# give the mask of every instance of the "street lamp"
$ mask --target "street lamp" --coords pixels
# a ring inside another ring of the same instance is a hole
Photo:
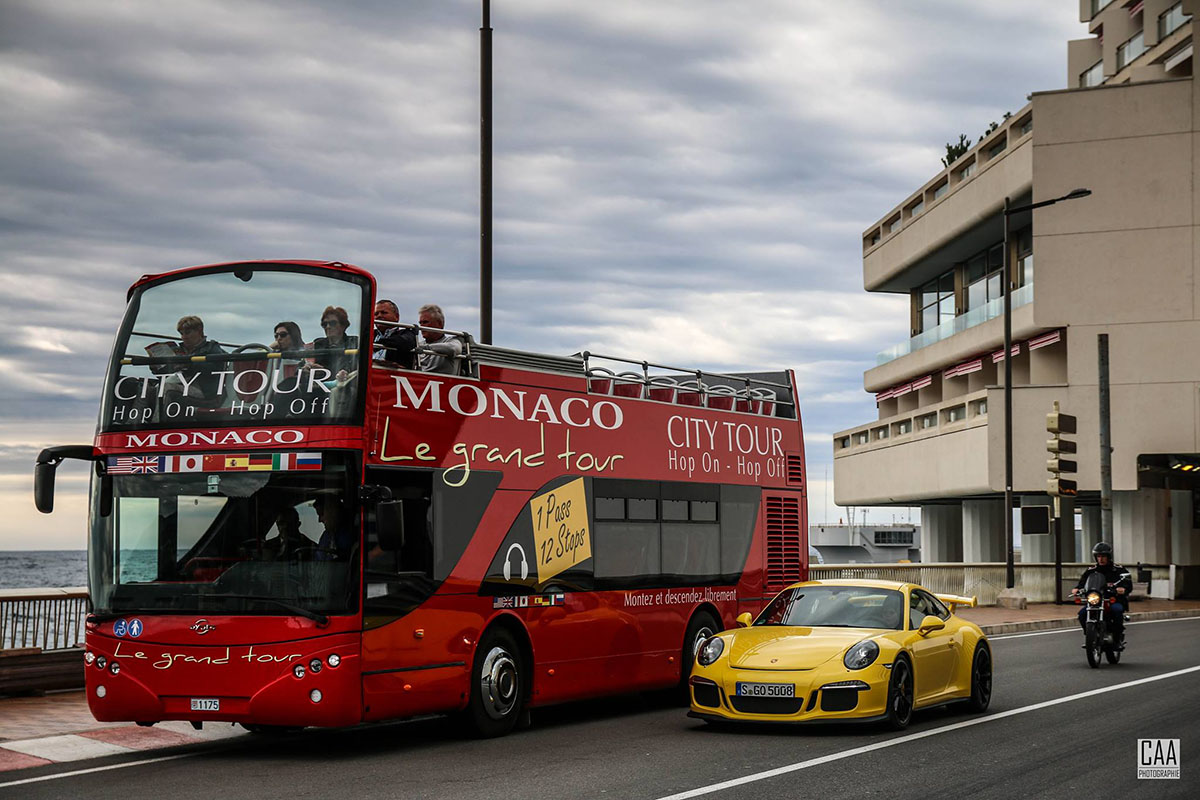
[[[1006,587],[1012,589],[1015,585],[1013,526],[1013,447],[1012,424],[1012,376],[1011,357],[1012,353],[1011,308],[1012,273],[1010,247],[1010,220],[1012,215],[1052,205],[1062,201],[1086,197],[1092,194],[1090,189],[1078,188],[1058,198],[1016,207],[1011,206],[1009,197],[1005,196],[1003,209],[1004,219],[1003,268],[1002,278],[1004,329],[1004,433],[1005,457],[1005,503]]]

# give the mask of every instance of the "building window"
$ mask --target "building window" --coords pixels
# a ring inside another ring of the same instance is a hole
[[[964,403],[947,409],[943,411],[945,421],[948,423],[953,423],[961,421],[966,418],[966,407]]]
[[[1144,43],[1144,32],[1139,30],[1136,34],[1117,48],[1117,69],[1121,70],[1145,52],[1147,48]]]
[[[837,439],[839,449],[848,449],[851,445],[851,441],[849,436],[845,436]]]
[[[1091,0],[1091,15],[1093,18],[1103,9],[1113,1],[1111,0]]]
[[[1088,69],[1080,74],[1079,85],[1083,88],[1091,87],[1100,85],[1104,82],[1103,65],[1102,59]]]
[[[912,430],[912,420],[904,420],[896,424],[896,433],[900,435],[909,434]]]
[[[1023,136],[1028,134],[1032,131],[1033,125],[1032,117],[1028,117],[1021,123],[1019,130],[1019,135]]]
[[[1034,276],[1034,262],[1032,250],[1032,228],[1025,228],[1017,233],[1016,237],[1017,245],[1017,260],[1016,271],[1017,285],[1021,286],[1032,285]]]
[[[933,190],[933,199],[936,201],[947,193],[949,185],[949,180],[943,182]]]
[[[909,207],[908,211],[910,216],[915,216],[921,213],[924,209],[924,199],[922,199]]]
[[[1176,30],[1186,22],[1191,19],[1190,15],[1185,15],[1182,8],[1182,2],[1178,2],[1159,17],[1158,23],[1159,39],[1161,40]]]
[[[998,244],[970,258],[966,263],[967,305],[968,310],[974,309],[1002,296],[1003,244]]]
[[[955,315],[954,271],[950,270],[922,287],[920,291],[921,311],[920,315],[921,331],[927,331],[932,330],[942,323],[953,319]]]
[[[957,172],[958,178],[960,182],[969,178],[976,172],[976,164],[975,160],[973,160],[964,166]]]
[[[1000,140],[988,149],[988,156],[989,160],[994,159],[1000,155],[1006,148],[1007,144],[1007,137],[1003,136]]]
[[[856,434],[856,442],[860,445],[864,445],[869,443],[869,432],[863,431]]]
[[[914,531],[910,530],[874,530],[874,544],[879,545],[912,545],[914,542]]]
[[[919,425],[922,430],[933,429],[937,424],[937,412],[927,414],[919,418]]]
[[[874,430],[874,436],[876,440],[884,440],[889,438],[889,430],[887,426],[883,426]]]

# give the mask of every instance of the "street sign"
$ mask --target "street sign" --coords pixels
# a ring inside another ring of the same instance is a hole
[[[1021,531],[1022,537],[1029,535],[1041,535],[1051,533],[1051,510],[1049,506],[1020,506]]]

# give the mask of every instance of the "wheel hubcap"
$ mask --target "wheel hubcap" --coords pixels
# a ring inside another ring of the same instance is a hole
[[[912,707],[911,688],[911,674],[905,662],[899,662],[896,666],[896,690],[893,708],[896,715],[899,719],[907,719]]]
[[[515,659],[504,648],[494,647],[488,653],[483,662],[480,678],[480,691],[485,711],[493,719],[502,719],[512,712],[517,701],[519,693],[519,676]]]
[[[976,668],[975,679],[978,690],[978,695],[980,700],[985,702],[990,699],[991,687],[991,671],[988,656],[982,652],[976,662]]]

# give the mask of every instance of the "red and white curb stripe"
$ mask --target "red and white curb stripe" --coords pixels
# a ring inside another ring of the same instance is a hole
[[[37,766],[152,750],[244,735],[244,729],[228,725],[214,724],[200,731],[195,731],[186,723],[166,723],[152,728],[133,726],[110,727],[74,734],[50,736],[24,740],[0,742],[0,772]]]

